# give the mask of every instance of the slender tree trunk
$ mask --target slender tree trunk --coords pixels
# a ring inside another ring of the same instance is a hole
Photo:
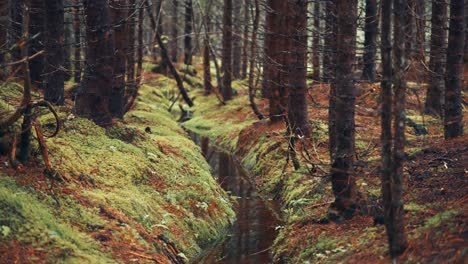
[[[427,91],[425,105],[425,113],[432,114],[438,116],[442,116],[443,110],[445,83],[444,77],[445,73],[445,52],[447,33],[446,29],[447,21],[447,4],[441,0],[432,0],[431,36],[430,64],[431,76],[431,80]]]
[[[375,82],[375,64],[376,50],[377,48],[376,43],[378,23],[377,14],[377,0],[366,0],[366,6],[365,29],[364,28],[365,36],[364,46],[363,65],[363,71],[362,78],[371,82]]]
[[[29,33],[30,37],[34,39],[30,42],[28,51],[30,56],[40,51],[44,50],[44,43],[50,41],[45,38],[45,19],[46,21],[45,7],[44,5],[45,1],[41,0],[30,0],[30,16]],[[39,56],[29,61],[30,75],[32,84],[38,86],[36,87],[42,88],[44,79],[42,75],[45,69],[44,56]],[[61,24],[63,27],[63,19]]]
[[[450,15],[449,38],[447,52],[447,64],[445,80],[446,85],[445,98],[444,129],[445,139],[451,139],[463,135],[463,129],[462,94],[463,68],[463,60],[465,40],[465,25],[464,16],[465,4],[464,0],[450,0]]]
[[[312,62],[313,72],[313,78],[316,82],[320,81],[320,31],[321,33],[320,24],[320,8],[321,6],[319,1],[315,1],[317,2],[314,2],[314,12],[313,25],[314,23],[313,40]]]
[[[416,29],[416,37],[415,46],[414,59],[420,64],[425,64],[425,40],[426,42],[425,33],[426,26],[425,13],[425,0],[413,0],[415,1],[414,5],[414,9]]]
[[[143,38],[144,16],[144,9],[142,3],[147,0],[140,0],[138,13],[138,21],[137,48],[137,59],[136,86],[137,86],[141,83],[142,77],[143,52],[144,46]],[[136,94],[133,95],[136,97]]]
[[[64,30],[64,17],[63,0],[51,0],[49,1],[45,1],[45,8],[46,32],[45,39],[45,58],[46,66],[45,70],[44,95],[45,100],[52,102],[52,103],[60,105],[64,103]]]
[[[249,10],[250,4],[250,0],[244,0],[244,16],[243,23],[244,21],[243,38],[243,42],[242,47],[243,45],[242,56],[241,79],[245,79],[247,76],[247,70],[249,62],[248,63],[249,38],[248,40],[249,36],[250,14]]]
[[[74,15],[73,21],[74,43],[74,80],[77,84],[81,82],[81,67],[82,69],[81,62],[81,34],[80,15],[80,11],[79,7],[76,7],[73,9]],[[79,0],[75,0],[74,3],[77,6],[78,6],[80,2]]]
[[[126,75],[127,81],[126,81],[128,89],[130,92],[136,89],[135,78],[135,38],[136,34],[135,33],[136,23],[137,9],[136,0],[129,0],[129,14],[127,26],[126,32],[127,30],[128,37],[127,41],[128,41],[127,47],[126,58],[127,63],[126,67]]]
[[[112,23],[110,14],[109,5],[107,0],[85,0],[84,5],[86,24],[87,47],[86,68],[82,83],[75,100],[75,109],[77,114],[91,119],[100,125],[107,125],[111,123],[112,116],[109,110],[109,106],[110,100],[113,95],[114,64],[115,48],[114,37],[112,29]]]
[[[125,88],[126,64],[126,54],[128,47],[128,37],[126,29],[127,28],[128,6],[128,2],[125,0],[110,0],[110,9],[114,31],[115,46],[114,65],[114,79],[111,98],[109,104],[109,110],[113,117],[122,118],[124,113],[125,103]]]
[[[292,42],[290,54],[288,77],[289,98],[288,103],[288,115],[290,130],[291,132],[300,137],[309,135],[310,131],[310,127],[308,118],[307,99],[307,86],[306,82],[307,68],[307,11],[308,1],[298,1],[288,0],[289,7],[289,11],[293,17],[289,18],[291,25],[290,27]]]
[[[212,86],[211,70],[210,59],[210,52],[209,35],[205,33],[204,38],[203,57],[204,83],[205,95],[209,95],[211,92],[213,87]],[[206,14],[206,28],[207,32],[210,28],[210,19],[209,14]]]
[[[63,49],[64,53],[63,72],[65,81],[69,81],[71,78],[71,57],[72,35],[72,24],[71,17],[68,15],[64,13],[64,35],[65,41]]]
[[[357,193],[353,165],[355,150],[355,123],[354,118],[356,95],[356,91],[353,79],[353,66],[355,58],[356,32],[357,8],[357,0],[337,0],[337,5],[338,31],[336,49],[337,53],[336,84],[336,111],[335,115],[336,137],[336,154],[332,162],[332,186],[335,197],[334,207],[343,213],[346,217],[351,216],[354,212]]]
[[[173,62],[177,62],[178,60],[178,13],[179,3],[178,5],[179,0],[173,0],[172,3],[172,28],[171,35],[172,33],[171,50],[171,59]]]
[[[327,83],[331,83],[333,79],[334,81],[335,64],[333,60],[334,58],[336,39],[336,0],[329,0],[331,1],[326,1],[325,6],[325,33],[324,42],[323,65],[323,81]]]
[[[15,1],[11,1],[11,23],[10,27],[11,29],[9,32],[9,46],[13,46],[13,45],[18,43],[21,39],[22,29],[21,24],[22,26],[22,3],[26,0],[19,0]],[[21,53],[19,48],[17,48],[12,51],[12,59],[13,61],[17,61],[21,59]]]
[[[223,80],[222,91],[221,91],[224,101],[229,101],[232,97],[232,89],[231,85],[232,77],[232,44],[233,40],[232,31],[232,13],[233,9],[232,0],[224,0],[223,23],[223,37],[222,42],[223,46],[222,57],[222,64]]]
[[[251,37],[250,53],[251,55],[249,61],[249,74],[248,79],[249,95],[249,99],[251,107],[257,118],[261,120],[265,118],[258,108],[255,102],[254,78],[256,50],[257,46],[257,34],[259,25],[260,15],[260,11],[259,0],[254,0],[255,6],[254,16],[253,20],[252,39]]]
[[[162,7],[162,0],[158,0],[156,4],[155,12],[156,12],[157,29],[159,34],[162,36],[164,35],[163,21],[164,19]],[[155,72],[161,72],[159,73],[167,74],[168,66],[168,62],[165,56],[162,55],[162,52],[160,46],[159,49],[161,56],[157,71]]]
[[[9,14],[10,6],[9,1],[3,1],[1,2],[0,3],[0,46],[2,47],[6,47],[7,45],[8,37],[9,19]],[[4,69],[0,69],[0,81],[5,81],[5,80],[7,76],[7,69],[3,68]],[[5,54],[2,52],[0,52],[0,64],[4,64],[6,62],[5,59]]]
[[[394,55],[393,53],[394,61],[394,124],[393,122],[394,132],[393,161],[391,165],[391,198],[389,202],[389,207],[387,213],[386,224],[390,247],[390,254],[394,257],[403,253],[407,246],[406,234],[405,229],[403,193],[403,170],[405,155],[405,127],[406,81],[406,51],[405,49],[406,37],[404,29],[405,19],[408,15],[405,6],[406,1],[402,0],[394,0]]]
[[[193,50],[192,39],[192,21],[193,11],[192,0],[185,0],[185,20],[184,35],[185,33],[184,40],[184,63],[188,65],[192,64],[192,55]]]
[[[382,120],[381,127],[381,137],[382,145],[381,156],[382,162],[381,177],[382,195],[384,210],[385,225],[386,227],[389,244],[393,239],[393,235],[390,233],[393,219],[391,208],[392,202],[392,175],[393,153],[392,143],[393,141],[392,131],[393,109],[392,103],[393,99],[392,90],[392,81],[393,77],[392,58],[391,25],[392,19],[392,6],[393,0],[382,0],[381,27],[381,45],[382,67],[381,95],[382,103],[382,107],[381,116]]]
[[[233,63],[232,75],[233,79],[239,79],[241,76],[241,64],[242,48],[241,27],[242,29],[241,20],[241,0],[235,0],[233,3],[233,24],[232,29],[233,33],[233,44],[232,65]]]

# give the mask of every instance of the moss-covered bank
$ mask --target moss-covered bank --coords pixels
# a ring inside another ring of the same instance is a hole
[[[245,83],[238,81],[233,84],[239,95],[225,105],[220,104],[215,96],[203,96],[201,91],[195,91],[191,94],[197,97],[193,118],[182,125],[186,128],[207,137],[236,155],[244,168],[250,172],[260,191],[265,195],[278,199],[281,203],[285,226],[281,229],[272,250],[276,260],[282,260],[288,263],[389,263],[384,225],[375,225],[371,212],[362,212],[351,220],[341,223],[317,224],[317,220],[324,218],[333,199],[328,173],[328,153],[327,118],[328,86],[314,85],[310,93],[309,117],[313,131],[311,137],[298,145],[299,159],[302,169],[295,171],[291,163],[286,166],[287,142],[284,124],[271,124],[267,121],[258,121],[250,108]],[[401,258],[404,263],[419,263],[462,262],[467,252],[463,237],[468,228],[463,220],[467,215],[466,200],[468,196],[466,190],[467,184],[463,177],[463,169],[467,164],[466,158],[453,160],[449,165],[436,158],[442,156],[448,158],[459,155],[466,156],[467,148],[460,147],[460,142],[466,142],[466,137],[451,143],[443,142],[440,127],[442,121],[428,116],[421,118],[418,106],[423,92],[422,88],[420,92],[407,97],[410,117],[421,125],[422,120],[430,133],[426,136],[417,136],[410,125],[407,131],[408,142],[407,151],[412,155],[407,164],[405,176],[409,190],[406,194],[407,228],[409,236],[409,248]],[[380,196],[379,163],[380,121],[378,97],[379,86],[363,84],[357,101],[356,126],[357,133],[356,138],[358,183],[364,200],[374,201],[377,206],[376,200]],[[443,144],[442,148],[425,152],[420,149],[435,144]],[[267,101],[259,100],[259,109],[267,110]]]
[[[235,217],[228,197],[211,176],[209,167],[196,145],[192,142],[167,111],[167,107],[170,103],[166,96],[172,89],[173,81],[164,77],[146,80],[147,84],[142,86],[135,108],[126,115],[123,121],[115,123],[111,128],[101,128],[88,120],[74,116],[71,112],[71,104],[60,108],[59,112],[63,127],[57,137],[47,140],[54,168],[64,177],[65,182],[56,182],[42,175],[42,157],[36,154],[37,146],[33,146],[33,157],[23,172],[15,171],[9,167],[6,159],[2,158],[3,167],[0,173],[0,254],[2,261],[29,263],[37,262],[58,263],[170,263],[170,258],[189,259],[195,258],[202,250],[224,234],[225,229]],[[0,90],[0,112],[12,110],[21,94],[21,85],[10,85]],[[44,128],[53,123],[51,115],[41,117]]]

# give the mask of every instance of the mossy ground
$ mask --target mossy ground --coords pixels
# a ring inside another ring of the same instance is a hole
[[[273,253],[276,259],[292,263],[389,263],[384,225],[375,225],[372,217],[364,213],[342,224],[316,224],[316,220],[323,218],[327,213],[330,204],[333,200],[329,175],[327,111],[329,89],[327,85],[311,84],[308,96],[310,121],[313,129],[311,137],[300,141],[297,146],[301,168],[295,172],[291,162],[286,164],[288,141],[283,123],[273,124],[266,120],[258,121],[250,108],[245,81],[236,81],[233,86],[239,94],[223,107],[214,95],[203,96],[202,91],[191,92],[197,99],[193,118],[183,124],[185,128],[208,137],[236,155],[244,168],[250,172],[259,189],[264,195],[276,198],[281,204],[285,225],[275,242]],[[413,121],[426,127],[429,135],[418,136],[410,125],[407,129],[407,152],[410,158],[405,167],[406,201],[406,226],[409,238],[409,248],[400,259],[405,263],[421,263],[462,262],[466,257],[466,213],[467,186],[466,179],[467,158],[466,136],[454,141],[443,141],[442,120],[421,113],[425,90],[414,83],[409,83],[410,89],[408,96],[408,117]],[[356,145],[358,184],[364,200],[372,200],[377,203],[380,196],[379,163],[380,147],[380,123],[379,84],[360,84],[356,110]],[[267,113],[267,102],[261,98],[257,103],[262,112]],[[434,152],[424,152],[428,149],[435,148]],[[419,181],[413,180],[423,174]],[[445,158],[452,162],[444,163]]]
[[[122,121],[116,121],[110,128],[101,128],[90,121],[73,115],[70,102],[58,109],[63,128],[57,137],[46,140],[54,168],[64,177],[64,182],[54,181],[44,176],[41,156],[37,154],[37,146],[33,144],[33,156],[22,172],[10,168],[6,158],[1,158],[3,166],[0,172],[0,254],[2,261],[30,263],[36,262],[59,263],[116,263],[145,262],[170,263],[168,255],[178,254],[183,258],[194,258],[214,240],[219,239],[235,216],[228,197],[211,176],[209,166],[196,146],[167,110],[170,104],[169,97],[174,94],[174,81],[164,76],[147,74],[135,106]],[[0,89],[0,111],[11,111],[18,102],[21,95],[21,85],[11,84]],[[44,129],[53,125],[52,115],[45,115],[41,119]]]

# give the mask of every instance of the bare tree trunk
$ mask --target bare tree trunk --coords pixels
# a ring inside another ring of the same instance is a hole
[[[126,63],[126,54],[128,46],[128,40],[126,28],[127,28],[128,4],[126,0],[110,0],[110,11],[114,28],[115,51],[114,58],[114,79],[112,91],[112,96],[109,103],[109,110],[113,117],[122,118],[124,113],[125,101],[125,87]]]
[[[81,60],[81,40],[82,42],[81,35],[80,15],[80,11],[79,7],[76,7],[73,9],[74,15],[73,21],[74,41],[74,80],[77,84],[81,82],[81,67],[82,69]],[[77,6],[78,6],[80,2],[79,0],[75,0],[74,3]]]
[[[317,2],[314,2],[314,12],[313,23],[314,23],[313,40],[312,63],[313,69],[313,78],[316,82],[320,81],[320,31],[320,6],[321,6],[319,1],[315,1]]]
[[[450,0],[450,15],[449,38],[447,52],[447,64],[445,80],[446,84],[445,99],[444,130],[444,134],[446,139],[454,138],[463,135],[463,129],[462,96],[463,66],[463,60],[465,40],[465,25],[464,16],[465,4],[464,0]]]
[[[237,0],[233,2],[233,24],[232,29],[233,39],[232,68],[232,75],[233,79],[239,79],[241,76],[241,64],[242,48],[241,27],[242,29],[241,22],[241,0]]]
[[[178,60],[178,10],[179,6],[178,1],[180,0],[173,0],[172,3],[172,29],[171,33],[172,37],[171,44],[171,59],[173,62],[177,62]]]
[[[394,129],[393,158],[391,169],[391,198],[389,202],[389,207],[386,213],[386,224],[390,247],[390,254],[394,257],[403,253],[407,246],[406,234],[405,229],[403,193],[403,168],[405,156],[405,127],[406,81],[406,65],[407,65],[405,45],[406,41],[406,37],[404,29],[405,19],[408,15],[405,6],[406,1],[402,0],[394,0],[394,55],[393,53],[394,61],[394,121],[393,125]]]
[[[143,52],[144,45],[143,41],[143,37],[144,15],[144,9],[142,3],[147,0],[140,0],[138,13],[138,21],[137,48],[137,59],[136,86],[137,86],[141,83],[142,77]],[[136,93],[135,92],[134,97],[136,97]]]
[[[213,87],[212,86],[211,70],[210,59],[210,52],[209,35],[206,33],[204,36],[203,58],[204,83],[205,95],[209,95],[211,92]],[[211,23],[210,19],[209,14],[206,14],[206,22],[205,20],[206,26],[206,27],[207,32],[210,28],[210,23]]]
[[[233,9],[232,0],[224,0],[223,23],[223,37],[222,42],[223,46],[222,57],[222,64],[223,80],[222,91],[221,91],[224,101],[229,101],[232,97],[232,89],[231,85],[232,77],[232,44],[233,40],[232,33],[232,13]]]
[[[30,0],[30,17],[29,32],[30,38],[34,38],[30,42],[28,51],[30,56],[44,49],[44,42],[48,41],[45,37],[45,20],[47,19],[45,13],[45,1],[39,0]],[[45,69],[44,56],[39,56],[29,61],[30,76],[31,78],[32,84],[38,86],[36,87],[42,88],[44,79],[42,75],[43,75]],[[63,20],[62,25],[63,27]]]
[[[9,1],[4,1],[0,2],[0,47],[5,47],[7,46],[8,36],[9,20],[9,14],[10,6]],[[4,81],[7,77],[7,73],[5,68],[1,69],[0,70],[0,81]],[[4,64],[6,62],[5,59],[5,54],[2,50],[0,53],[0,64]]]
[[[241,78],[244,79],[247,77],[247,70],[249,62],[248,59],[249,54],[248,56],[249,38],[248,40],[249,35],[250,15],[249,9],[250,5],[250,0],[244,0],[244,17],[243,21],[244,23],[243,38],[243,42],[242,47],[243,45],[242,57]],[[252,56],[254,56],[253,53]]]
[[[70,15],[64,13],[64,37],[65,41],[63,47],[64,57],[63,68],[64,80],[68,82],[71,78],[71,57],[72,35],[72,23]]]
[[[11,29],[9,32],[9,46],[12,46],[20,41],[22,32],[22,27],[21,29],[22,21],[22,3],[26,0],[18,0],[16,1],[11,1],[11,23],[10,27]],[[17,48],[12,51],[12,60],[14,61],[18,61],[22,59],[21,57],[21,53],[19,48]]]
[[[377,37],[378,20],[377,15],[377,0],[366,0],[366,8],[365,27],[364,32],[365,30],[364,52],[363,59],[363,69],[362,78],[371,82],[375,82],[375,61],[377,45],[376,41]]]
[[[325,6],[326,11],[325,18],[325,33],[324,42],[323,65],[323,81],[327,83],[331,83],[334,78],[335,67],[334,58],[336,39],[336,0],[329,0],[331,1],[326,1]]]
[[[356,183],[353,167],[355,148],[355,124],[354,117],[355,109],[356,91],[353,79],[353,66],[355,58],[356,32],[357,8],[357,0],[337,0],[338,33],[336,41],[336,60],[337,64],[336,73],[336,114],[335,112],[336,154],[332,162],[332,186],[335,197],[335,201],[332,206],[343,213],[345,217],[350,217],[354,213],[357,196]]]
[[[288,0],[289,9],[288,10],[292,16],[288,19],[290,22],[290,32],[293,34],[289,36],[292,40],[291,50],[289,50],[290,56],[288,75],[288,107],[289,131],[300,137],[308,136],[310,132],[310,127],[308,118],[307,99],[307,86],[306,82],[307,68],[307,8],[308,4],[307,1],[296,1]]]
[[[75,109],[77,114],[91,119],[99,125],[107,125],[111,123],[112,116],[109,110],[109,106],[110,100],[113,95],[114,62],[115,50],[114,37],[112,29],[112,24],[109,7],[107,0],[85,0],[84,3],[86,23],[87,48],[86,65],[86,69],[81,86],[76,97],[75,104]]]
[[[446,29],[447,23],[447,4],[441,0],[432,0],[431,38],[430,62],[431,80],[427,91],[425,105],[425,112],[431,114],[438,116],[442,116],[443,111],[443,107],[445,84],[444,76],[445,74],[445,52],[447,33]]]
[[[258,108],[255,102],[254,78],[255,66],[255,62],[257,42],[257,35],[259,24],[260,17],[260,13],[259,0],[254,0],[255,4],[255,11],[254,16],[251,42],[250,51],[249,70],[248,82],[249,92],[249,99],[251,107],[257,118],[261,120],[265,118]]]
[[[49,1],[45,1],[45,18],[46,22],[45,49],[45,61],[46,63],[44,89],[44,99],[53,103],[60,105],[64,103],[64,34],[64,17],[63,0],[51,0]]]
[[[184,63],[188,65],[192,64],[192,55],[193,50],[192,39],[192,21],[193,11],[192,0],[185,0],[185,20],[184,35],[185,33],[184,40]]]
[[[127,30],[128,37],[127,42],[128,40],[126,55],[126,66],[127,90],[131,92],[136,89],[135,76],[135,38],[136,34],[135,33],[136,23],[137,9],[136,0],[129,0],[129,14],[127,26],[126,32]]]

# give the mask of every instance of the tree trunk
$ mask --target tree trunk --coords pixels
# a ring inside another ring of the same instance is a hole
[[[336,137],[336,154],[332,162],[332,186],[335,197],[334,207],[343,213],[345,217],[351,216],[354,212],[357,193],[353,165],[355,150],[355,123],[354,118],[356,95],[356,91],[353,79],[353,67],[355,59],[356,31],[357,9],[357,0],[337,0],[337,5],[338,31],[336,47],[336,59],[337,63],[336,74],[336,111],[335,115]]]
[[[126,58],[127,64],[126,66],[127,88],[130,92],[130,95],[136,89],[135,76],[135,33],[136,19],[137,9],[136,0],[129,0],[129,16],[127,26],[128,42],[127,47]]]
[[[51,41],[46,39],[45,22],[46,19],[44,1],[40,0],[30,0],[30,15],[29,34],[31,38],[35,38],[29,43],[29,56],[34,54],[45,49],[44,43]],[[43,85],[44,78],[43,74],[45,70],[44,56],[39,56],[29,61],[30,75],[32,84],[42,89]],[[61,24],[63,28],[63,19]],[[50,70],[50,67],[47,68]],[[45,72],[48,73],[49,71]]]
[[[64,56],[63,68],[64,80],[68,82],[71,78],[71,57],[72,35],[72,23],[70,15],[64,13],[64,38],[65,40],[63,48]]]
[[[334,78],[335,74],[335,67],[334,58],[336,39],[336,0],[329,0],[331,1],[326,1],[325,6],[326,11],[325,24],[324,50],[323,57],[323,81],[327,83],[331,83]]]
[[[405,49],[406,37],[404,29],[405,19],[408,15],[405,6],[406,1],[402,0],[394,0],[394,55],[394,96],[394,124],[393,122],[394,132],[393,161],[391,165],[391,197],[387,213],[387,219],[386,224],[390,247],[390,254],[394,257],[403,253],[407,246],[406,234],[405,229],[403,193],[403,168],[405,156],[405,125],[406,84],[406,51]]]
[[[211,92],[213,87],[212,86],[211,70],[210,59],[210,52],[209,35],[205,33],[204,37],[203,58],[204,83],[205,95],[209,95]],[[206,14],[206,22],[205,20],[206,26],[206,27],[207,32],[210,28],[210,23],[211,23],[210,19],[209,14]]]
[[[11,29],[9,32],[9,46],[13,46],[13,45],[18,43],[21,39],[22,29],[21,27],[22,23],[22,4],[24,0],[16,0],[14,1],[10,1],[11,3],[11,23],[10,27]],[[12,51],[12,60],[15,61],[21,60],[21,53],[19,48],[17,48]]]
[[[45,100],[49,101],[55,104],[62,105],[64,102],[64,29],[64,17],[63,0],[51,0],[49,1],[45,1],[45,16],[46,24],[45,47],[45,56],[46,68],[45,70],[44,95]]]
[[[80,11],[79,7],[76,7],[73,9],[74,15],[73,21],[74,43],[74,80],[77,84],[81,82],[81,73],[82,69],[81,60],[81,40],[82,42],[81,35],[80,15]],[[80,2],[79,0],[75,0],[74,3],[77,6],[78,6]]]
[[[126,59],[126,54],[128,47],[127,23],[128,11],[127,13],[128,6],[127,0],[110,0],[110,9],[114,31],[115,54],[114,55],[114,79],[111,98],[109,104],[109,110],[113,117],[122,118],[124,113],[125,102],[124,98],[125,92]]]
[[[288,18],[290,25],[290,34],[289,36],[292,40],[291,50],[289,50],[290,55],[288,75],[288,107],[289,131],[300,137],[308,136],[310,131],[307,108],[307,86],[306,82],[307,70],[307,9],[308,4],[307,1],[296,1],[288,0],[289,7],[288,11],[292,17]]]
[[[172,28],[171,35],[172,33],[171,48],[171,60],[176,63],[178,60],[178,8],[179,6],[178,1],[180,0],[173,0],[172,3]]]
[[[243,38],[243,42],[242,47],[243,45],[242,57],[241,78],[244,79],[247,77],[247,73],[248,63],[249,65],[248,59],[249,35],[250,14],[249,10],[250,4],[250,0],[244,0],[244,17],[243,21],[244,23]],[[254,56],[253,53],[252,56]]]
[[[239,79],[241,76],[241,64],[242,48],[241,27],[242,29],[241,20],[241,0],[237,0],[233,2],[233,24],[232,29],[233,33],[233,43],[232,66],[233,64],[232,75],[233,79]]]
[[[138,13],[138,22],[137,49],[137,59],[136,86],[137,86],[141,83],[142,77],[143,52],[144,46],[143,40],[144,16],[144,9],[142,3],[147,0],[140,0],[140,3],[138,3],[139,8]]]
[[[192,0],[185,0],[185,20],[184,35],[185,33],[184,40],[184,63],[188,65],[192,65],[192,54],[193,50],[192,41],[192,21],[193,11]]]
[[[164,19],[162,7],[162,0],[157,0],[155,8],[156,17],[157,25],[157,29],[158,33],[162,36],[164,35],[163,22]],[[160,61],[156,71],[154,70],[152,71],[158,72],[163,74],[167,74],[168,66],[168,62],[165,56],[163,56],[162,52],[161,47],[159,47],[160,57]]]
[[[107,125],[111,123],[112,116],[109,110],[109,106],[110,100],[113,95],[114,62],[115,50],[115,46],[108,0],[85,0],[84,5],[86,24],[87,48],[86,65],[86,69],[81,86],[76,97],[75,108],[77,114],[91,119],[99,125]]]
[[[287,60],[289,56],[287,53],[291,40],[288,35],[289,28],[287,25],[288,20],[284,10],[287,10],[287,1],[275,0],[269,0],[268,5],[269,11],[266,18],[265,54],[264,63],[264,79],[263,88],[269,100],[269,119],[273,122],[283,121],[287,110],[288,98],[286,84],[286,73],[288,70]]]
[[[313,79],[318,82],[320,81],[320,31],[321,33],[320,24],[320,6],[321,6],[319,1],[315,1],[317,2],[314,2],[314,12],[313,21],[314,25],[313,38],[312,65],[313,69]]]
[[[450,17],[449,36],[447,52],[447,64],[445,80],[446,87],[445,96],[444,132],[446,140],[463,135],[463,129],[462,96],[463,61],[465,39],[465,28],[464,13],[465,5],[464,0],[450,0]]]
[[[447,20],[447,5],[445,1],[437,0],[432,0],[431,36],[430,64],[431,76],[431,80],[427,91],[425,105],[425,113],[432,114],[438,116],[442,116],[443,110],[445,83],[444,77],[445,71],[445,52],[447,32],[446,30]]]
[[[10,8],[9,1],[3,1],[1,2],[0,3],[0,46],[2,47],[6,47],[7,45],[7,41],[9,24],[9,12]],[[3,69],[0,69],[0,81],[5,81],[5,80],[7,76],[7,71],[4,67]],[[4,64],[6,62],[5,59],[5,54],[2,50],[2,52],[0,52],[0,64]]]
[[[232,89],[231,85],[232,77],[232,44],[233,40],[232,33],[232,13],[233,9],[232,0],[224,0],[223,23],[223,37],[222,42],[223,46],[222,55],[222,64],[223,80],[222,91],[221,91],[224,101],[229,101],[232,97]]]
[[[261,120],[265,118],[258,108],[255,102],[254,78],[256,50],[257,46],[257,34],[259,25],[260,15],[260,11],[259,0],[254,0],[255,6],[253,21],[252,38],[251,37],[250,53],[251,55],[249,61],[249,74],[248,78],[249,96],[250,105],[257,118]]]
[[[377,48],[376,43],[378,23],[377,14],[377,0],[366,0],[366,7],[365,28],[364,30],[365,34],[364,47],[363,64],[363,68],[362,79],[367,80],[371,82],[375,82],[375,64],[376,50]]]

